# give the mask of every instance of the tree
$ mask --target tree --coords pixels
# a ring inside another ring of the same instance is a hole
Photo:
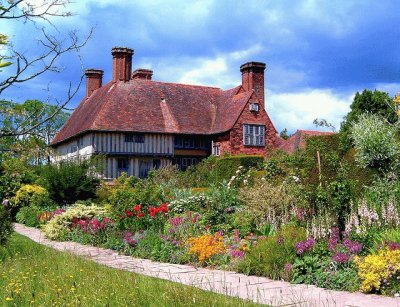
[[[282,139],[287,140],[290,136],[290,134],[289,136],[286,128],[285,128],[279,133],[281,134],[279,134]]]
[[[394,169],[399,158],[400,152],[400,144],[398,140],[398,136],[396,127],[388,123],[379,116],[374,114],[362,114],[357,121],[352,124],[351,135],[357,152],[356,157],[356,162],[362,167],[376,168],[383,174]]]
[[[57,112],[55,116],[49,118],[55,111],[58,106],[49,105],[37,100],[26,100],[23,104],[19,104],[6,101],[0,101],[0,131],[2,131],[3,135],[12,134],[12,131],[23,131],[30,127],[30,132],[19,136],[9,136],[0,138],[0,151],[5,152],[10,152],[17,156],[22,157],[34,164],[41,164],[46,160],[50,162],[51,150],[48,146],[55,135],[66,121],[70,113],[61,111]]]
[[[64,35],[58,30],[54,23],[57,18],[68,17],[73,14],[65,8],[72,2],[69,0],[15,0],[13,1],[0,2],[0,19],[19,22],[34,25],[37,30],[39,44],[41,48],[40,54],[32,57],[16,49],[10,44],[7,45],[7,56],[0,54],[0,61],[6,58],[10,61],[3,64],[8,64],[12,63],[13,72],[0,81],[0,95],[9,88],[31,80],[47,72],[59,72],[63,69],[57,65],[57,60],[64,55],[68,53],[76,53],[79,55],[80,50],[87,42],[92,33],[92,29],[85,38],[80,39],[76,31],[70,31],[68,34]],[[47,116],[43,117],[40,112],[36,114],[39,118],[30,118],[25,122],[8,130],[0,129],[0,138],[14,136],[18,136],[28,134],[56,116],[60,111],[64,109],[78,91],[84,75],[82,74],[78,83],[75,87],[70,82],[66,95],[63,99],[57,99],[51,103],[54,107],[51,113],[46,112]],[[38,27],[38,21],[43,21],[57,31],[57,37],[53,35],[46,27]],[[0,32],[0,44],[5,44],[6,40],[6,36]],[[0,110],[0,117],[5,114]]]
[[[345,116],[344,120],[341,124],[340,135],[341,133],[341,143],[343,148],[346,149],[350,148],[352,144],[350,135],[352,124],[358,120],[361,115],[366,113],[378,115],[383,119],[389,123],[395,123],[398,119],[396,112],[395,104],[393,100],[388,93],[375,90],[373,91],[365,89],[361,94],[357,92],[352,103],[350,107],[351,111]]]

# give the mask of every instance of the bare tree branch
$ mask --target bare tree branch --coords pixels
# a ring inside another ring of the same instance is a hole
[[[84,78],[82,60],[79,54],[81,48],[86,45],[93,32],[93,27],[90,31],[89,34],[82,38],[78,36],[77,31],[71,31],[63,38],[58,38],[62,35],[53,36],[45,27],[37,28],[42,37],[37,42],[42,51],[38,56],[32,57],[21,51],[15,49],[12,45],[8,45],[9,54],[7,56],[13,63],[14,71],[3,80],[0,79],[0,96],[6,90],[11,87],[31,80],[38,77],[47,72],[61,72],[62,68],[57,63],[59,58],[69,53],[77,53],[81,64],[82,72],[78,84],[74,86],[70,83],[65,97],[62,100],[54,98],[55,103],[53,112],[49,114],[43,111],[30,114],[17,122],[7,126],[3,125],[0,126],[0,138],[5,137],[17,137],[33,135],[40,136],[40,131],[45,123],[51,121],[61,110],[68,110],[67,105],[77,93]],[[42,20],[53,26],[57,29],[52,23],[55,17],[68,17],[74,15],[65,8],[73,1],[70,0],[24,0],[4,1],[0,0],[0,19],[8,19],[21,20],[25,23],[29,22],[34,24],[38,21]],[[7,111],[0,108],[0,123],[3,123]]]

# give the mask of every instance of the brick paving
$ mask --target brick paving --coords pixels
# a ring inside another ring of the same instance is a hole
[[[162,263],[120,255],[116,251],[81,244],[73,242],[57,242],[46,239],[40,230],[15,223],[15,231],[38,243],[48,246],[60,251],[66,251],[86,258],[110,267],[168,280],[214,292],[251,300],[255,302],[277,306],[357,306],[400,307],[400,298],[395,298],[340,291],[327,290],[310,285],[294,285],[287,282],[272,280],[264,277],[248,276],[234,272],[192,267],[194,266]]]

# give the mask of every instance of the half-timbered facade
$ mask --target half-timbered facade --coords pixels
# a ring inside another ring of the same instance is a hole
[[[145,177],[150,169],[157,168],[173,163],[183,170],[210,155],[233,154],[267,154],[268,148],[276,148],[280,139],[264,108],[264,76],[265,64],[257,62],[250,62],[241,66],[242,84],[229,90],[223,90],[219,88],[162,82],[152,80],[152,70],[138,69],[131,73],[133,49],[116,47],[112,50],[113,62],[113,79],[106,84],[102,84],[103,71],[95,69],[86,69],[86,96],[54,139],[52,145],[58,152],[57,160],[84,158],[100,154],[104,156],[103,176],[107,179],[117,178],[122,172],[138,177]]]

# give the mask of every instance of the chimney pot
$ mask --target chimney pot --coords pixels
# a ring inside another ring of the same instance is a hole
[[[87,98],[96,90],[102,86],[102,84],[103,70],[95,69],[87,69],[85,70],[86,80],[86,96]]]
[[[259,98],[264,104],[264,71],[266,68],[266,64],[261,62],[248,62],[240,66],[240,70],[242,74],[242,85],[245,91],[249,91],[254,90]]]
[[[153,71],[152,70],[139,68],[140,69],[136,69],[132,74],[132,79],[139,79],[152,80]]]
[[[113,58],[113,80],[114,82],[118,81],[122,81],[126,82],[130,80],[132,67],[132,57],[134,53],[133,49],[125,47],[113,47],[111,51]]]

